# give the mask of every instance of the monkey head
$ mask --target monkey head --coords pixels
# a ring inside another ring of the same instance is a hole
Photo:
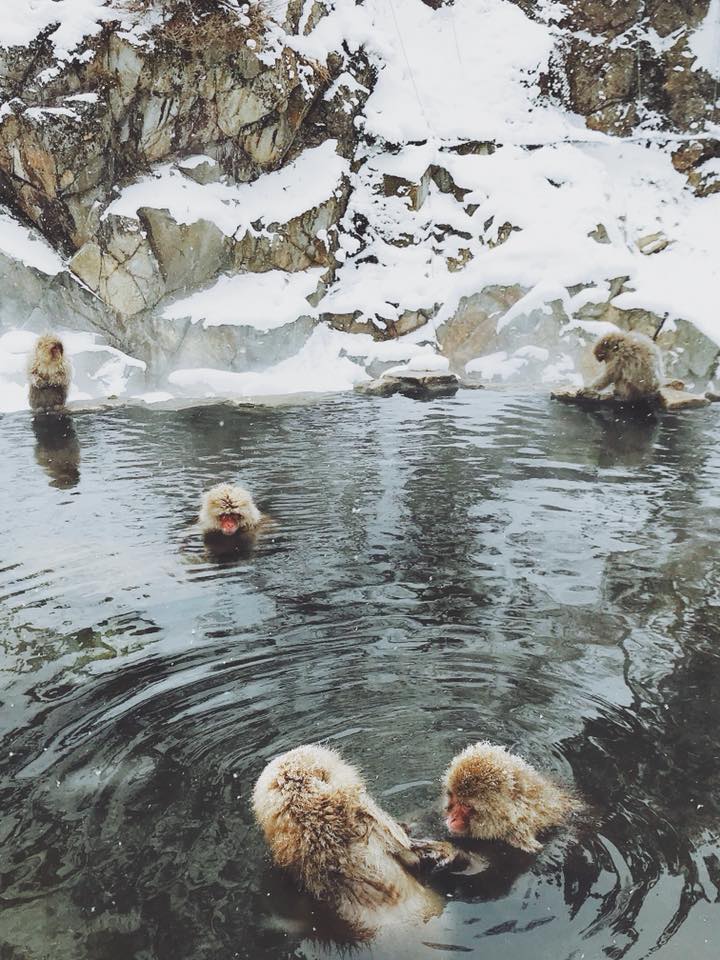
[[[620,350],[625,340],[625,336],[622,332],[618,331],[609,333],[600,338],[595,345],[593,351],[595,357],[598,361],[603,362],[607,361],[612,355]]]
[[[320,796],[326,804],[332,797],[347,795],[357,797],[363,789],[363,783],[358,772],[334,750],[319,745],[303,745],[277,757],[267,765],[256,784],[253,793],[253,805],[256,818],[271,844],[273,837],[287,827],[282,825],[287,816],[291,821],[301,811],[309,817],[314,798]],[[327,820],[327,810],[320,819]]]
[[[70,367],[64,355],[64,346],[59,337],[51,333],[39,336],[31,356],[29,365],[31,375],[52,383],[65,383],[69,380],[70,372]]]
[[[481,818],[485,821],[492,819],[495,812],[502,813],[512,801],[515,784],[514,768],[520,759],[509,754],[505,748],[485,742],[479,742],[468,747],[454,758],[443,777],[446,808],[446,824],[450,832],[457,835],[477,836],[480,832],[476,829]]]
[[[305,745],[278,756],[265,767],[254,787],[252,801],[255,817],[264,834],[276,864],[291,871],[307,891],[320,900],[335,901],[355,876],[362,878],[368,841],[369,818],[368,809],[371,801],[367,798],[360,775],[333,750],[315,745]],[[358,895],[362,895],[363,881],[358,878]]]
[[[202,499],[199,521],[205,533],[220,533],[226,536],[252,532],[258,525],[262,516],[255,504],[250,493],[242,487],[222,482],[206,492]]]

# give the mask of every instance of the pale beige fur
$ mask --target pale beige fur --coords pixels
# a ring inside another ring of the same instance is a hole
[[[61,407],[65,404],[72,375],[71,363],[66,359],[62,342],[55,334],[49,333],[39,337],[28,361],[28,367],[30,406],[34,410],[45,410]]]
[[[500,839],[527,852],[536,852],[543,848],[536,836],[547,829],[562,824],[579,805],[576,799],[539,773],[523,759],[507,751],[505,747],[482,741],[469,746],[454,758],[443,776],[443,785],[447,795],[452,794],[457,801],[471,809],[467,834],[478,839]]]
[[[307,744],[279,756],[266,765],[255,786],[252,799],[255,816],[269,846],[274,862],[293,876],[302,890],[329,906],[334,913],[348,923],[359,937],[371,935],[388,923],[426,920],[442,911],[442,899],[421,885],[411,872],[428,863],[437,866],[466,866],[467,858],[448,843],[412,840],[401,826],[372,801],[358,772],[331,748]]]
[[[248,533],[256,530],[263,518],[261,513],[255,504],[249,491],[239,486],[226,483],[220,483],[212,488],[203,495],[199,517],[200,525],[204,533],[221,532],[220,516],[229,514],[237,518],[239,525],[238,533]]]
[[[627,332],[618,330],[601,337],[595,345],[593,351],[597,360],[605,363],[605,370],[595,382],[590,385],[590,389],[599,392],[613,385],[615,395],[620,399],[631,401],[649,397],[656,394],[662,384],[664,375],[662,357],[659,348],[651,339],[642,334],[632,331]]]

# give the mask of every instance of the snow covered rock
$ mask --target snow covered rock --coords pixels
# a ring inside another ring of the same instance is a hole
[[[145,363],[151,384],[163,392],[226,388],[280,392],[282,379],[304,389],[308,359],[328,365],[321,383],[349,387],[414,358],[443,355],[450,372],[481,383],[579,383],[592,368],[591,343],[610,325],[657,334],[670,373],[700,385],[717,375],[720,335],[715,307],[720,280],[720,154],[717,50],[720,0],[603,2],[586,0],[290,0],[274,3],[198,0],[16,0],[0,18],[0,196],[23,222],[0,232],[0,329],[61,325],[100,333],[111,346]],[[47,245],[12,247],[22,227],[36,226]]]
[[[307,150],[282,169],[262,176],[251,183],[238,184],[227,181],[199,183],[176,164],[168,163],[125,187],[104,211],[96,235],[69,262],[69,269],[109,306],[126,318],[150,310],[164,296],[202,284],[228,269],[261,272],[272,268],[293,271],[319,265],[327,267],[333,263],[329,235],[343,202],[348,162],[337,154],[332,140]]]

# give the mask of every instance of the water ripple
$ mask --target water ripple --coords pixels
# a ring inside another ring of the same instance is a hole
[[[174,413],[122,410],[76,417],[58,438],[33,429],[26,415],[5,416],[0,425],[6,481],[0,492],[7,558],[0,568],[0,906],[0,955],[81,960],[341,956],[344,949],[312,939],[306,902],[270,868],[247,806],[252,783],[269,757],[302,741],[323,740],[344,748],[389,810],[439,833],[438,779],[454,752],[478,736],[502,741],[573,785],[588,802],[588,814],[535,858],[488,844],[489,873],[439,883],[448,903],[443,915],[402,941],[377,944],[373,956],[418,958],[470,953],[491,960],[675,957],[682,951],[705,960],[718,936],[720,797],[718,750],[720,655],[720,465],[716,409],[647,423],[559,407],[536,397],[472,392],[429,405],[348,397],[277,409],[205,407]],[[275,522],[249,554],[221,564],[207,552],[193,525],[200,491],[225,477],[245,482]]]

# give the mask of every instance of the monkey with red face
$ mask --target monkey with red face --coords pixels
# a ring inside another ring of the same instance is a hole
[[[479,870],[487,866],[481,858],[464,853],[445,841],[413,840],[402,827],[372,800],[358,771],[333,750],[315,744],[296,748],[271,760],[260,775],[253,792],[253,809],[276,865],[287,871],[304,891],[329,908],[335,916],[349,925],[356,939],[366,939],[388,925],[423,922],[443,912],[443,900],[438,894],[422,885],[416,877],[425,869]]]
[[[446,802],[446,824],[452,834],[480,839],[500,839],[531,854],[543,848],[536,836],[549,828],[561,825],[581,806],[576,799],[536,771],[533,767],[521,758],[508,752],[504,747],[485,742],[479,742],[468,747],[453,759],[443,778]]]
[[[29,401],[31,409],[37,413],[61,410],[65,405],[72,374],[72,367],[66,358],[62,341],[55,334],[46,334],[38,338],[28,363],[29,389]]]
[[[237,534],[248,534],[254,532],[260,524],[263,518],[249,491],[239,486],[226,483],[220,483],[212,488],[203,495],[199,517],[200,526],[205,534],[215,533],[225,536],[233,536]]]
[[[250,492],[242,487],[228,483],[221,483],[208,490],[202,497],[198,522],[199,527],[203,534],[205,545],[215,559],[230,559],[250,556],[254,547],[257,536],[262,529],[272,525],[270,518],[263,515],[256,505]]]

